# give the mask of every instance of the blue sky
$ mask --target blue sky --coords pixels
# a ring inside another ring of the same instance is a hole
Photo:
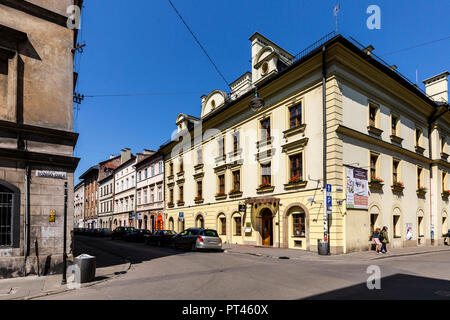
[[[175,127],[175,120],[179,112],[199,116],[201,111],[200,96],[216,89],[229,90],[166,0],[134,0],[130,1],[114,0],[107,1],[87,0],[85,4],[79,42],[86,42],[84,53],[76,57],[76,70],[80,72],[77,92],[90,95],[157,93],[151,96],[102,97],[85,98],[79,111],[74,111],[74,128],[80,135],[74,154],[82,159],[75,174],[76,180],[89,167],[108,158],[110,154],[119,154],[122,148],[129,147],[135,153],[147,149],[157,150],[162,143],[168,140]],[[414,81],[418,70],[419,83],[426,78],[450,69],[450,38],[428,45],[388,55],[391,52],[450,36],[450,0],[398,0],[394,1],[336,0],[307,1],[303,0],[225,0],[172,0],[175,5],[222,72],[229,83],[250,69],[250,37],[256,30],[294,55],[335,28],[333,8],[340,1],[338,32],[347,37],[352,36],[364,45],[373,44],[376,53],[391,64],[396,64],[402,74]],[[378,5],[381,10],[381,29],[369,30],[365,24],[369,16],[366,12],[369,5]],[[161,94],[176,92],[185,94]]]

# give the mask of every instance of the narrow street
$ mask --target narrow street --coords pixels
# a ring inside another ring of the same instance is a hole
[[[97,238],[77,236],[76,241],[89,253],[94,255],[105,251],[98,258],[96,267],[103,267],[121,263],[128,258],[132,263],[130,270],[125,274],[97,285],[57,295],[48,296],[40,299],[53,300],[85,299],[90,300],[115,299],[171,299],[196,300],[211,299],[215,300],[264,299],[419,299],[450,299],[450,277],[449,271],[450,251],[392,258],[373,261],[360,261],[351,258],[337,259],[332,256],[321,261],[282,259],[278,259],[226,252],[191,252],[150,246],[105,238]],[[374,264],[381,268],[381,290],[368,290],[366,283],[368,278],[367,267]]]

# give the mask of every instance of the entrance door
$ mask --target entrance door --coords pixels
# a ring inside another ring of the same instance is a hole
[[[269,246],[273,245],[272,234],[272,226],[273,222],[272,215],[271,211],[269,209],[265,209],[262,213],[262,244],[265,246]]]

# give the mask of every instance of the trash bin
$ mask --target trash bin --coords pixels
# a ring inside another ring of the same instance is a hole
[[[80,283],[84,283],[93,281],[95,279],[96,263],[96,258],[95,256],[91,256],[87,254],[81,254],[74,259],[74,262],[77,266],[79,270],[76,272],[75,277],[75,282]]]
[[[321,255],[328,255],[328,242],[324,241],[321,241],[319,238],[318,240],[318,254]]]

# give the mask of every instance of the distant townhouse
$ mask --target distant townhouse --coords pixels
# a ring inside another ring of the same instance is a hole
[[[80,228],[84,227],[84,200],[85,192],[84,187],[84,183],[83,181],[79,183],[74,187],[74,217],[73,221],[74,227]]]
[[[137,176],[136,195],[136,204],[137,222],[136,227],[140,229],[145,229],[153,231],[158,230],[162,230],[164,227],[164,188],[163,190],[164,179],[163,158],[161,154],[157,152],[152,152],[153,154],[136,163],[135,168]]]
[[[136,156],[132,155],[128,161],[126,161],[116,168],[114,172],[114,180],[115,184],[114,188],[114,212],[112,226],[113,230],[119,226],[132,226],[135,215],[135,195],[136,177],[136,173],[134,169],[134,165],[136,161]]]
[[[98,228],[112,228],[112,220],[114,204],[113,196],[114,194],[114,169],[118,167],[122,163],[122,157],[124,162],[131,156],[128,149],[128,152],[122,152],[122,154],[116,157],[112,156],[107,160],[100,163],[99,164],[98,188],[99,192],[98,217]]]
[[[94,229],[92,228],[97,228],[98,199],[98,182],[99,164],[91,167],[84,173],[80,176],[80,180],[83,180],[85,193],[84,197],[85,201],[84,206],[84,227]]]
[[[426,94],[399,73],[374,55],[372,46],[365,47],[340,35],[327,35],[296,57],[257,32],[251,38],[251,71],[244,74],[230,85],[230,93],[215,90],[201,98],[201,118],[182,114],[176,119],[177,134],[158,150],[164,155],[165,171],[165,200],[169,226],[178,232],[189,227],[204,227],[217,229],[224,242],[317,251],[319,241],[330,241],[332,254],[371,249],[371,234],[376,227],[388,226],[391,248],[443,243],[443,234],[448,230],[450,164],[448,160],[450,130],[450,116],[448,100],[447,71],[425,81]]]

